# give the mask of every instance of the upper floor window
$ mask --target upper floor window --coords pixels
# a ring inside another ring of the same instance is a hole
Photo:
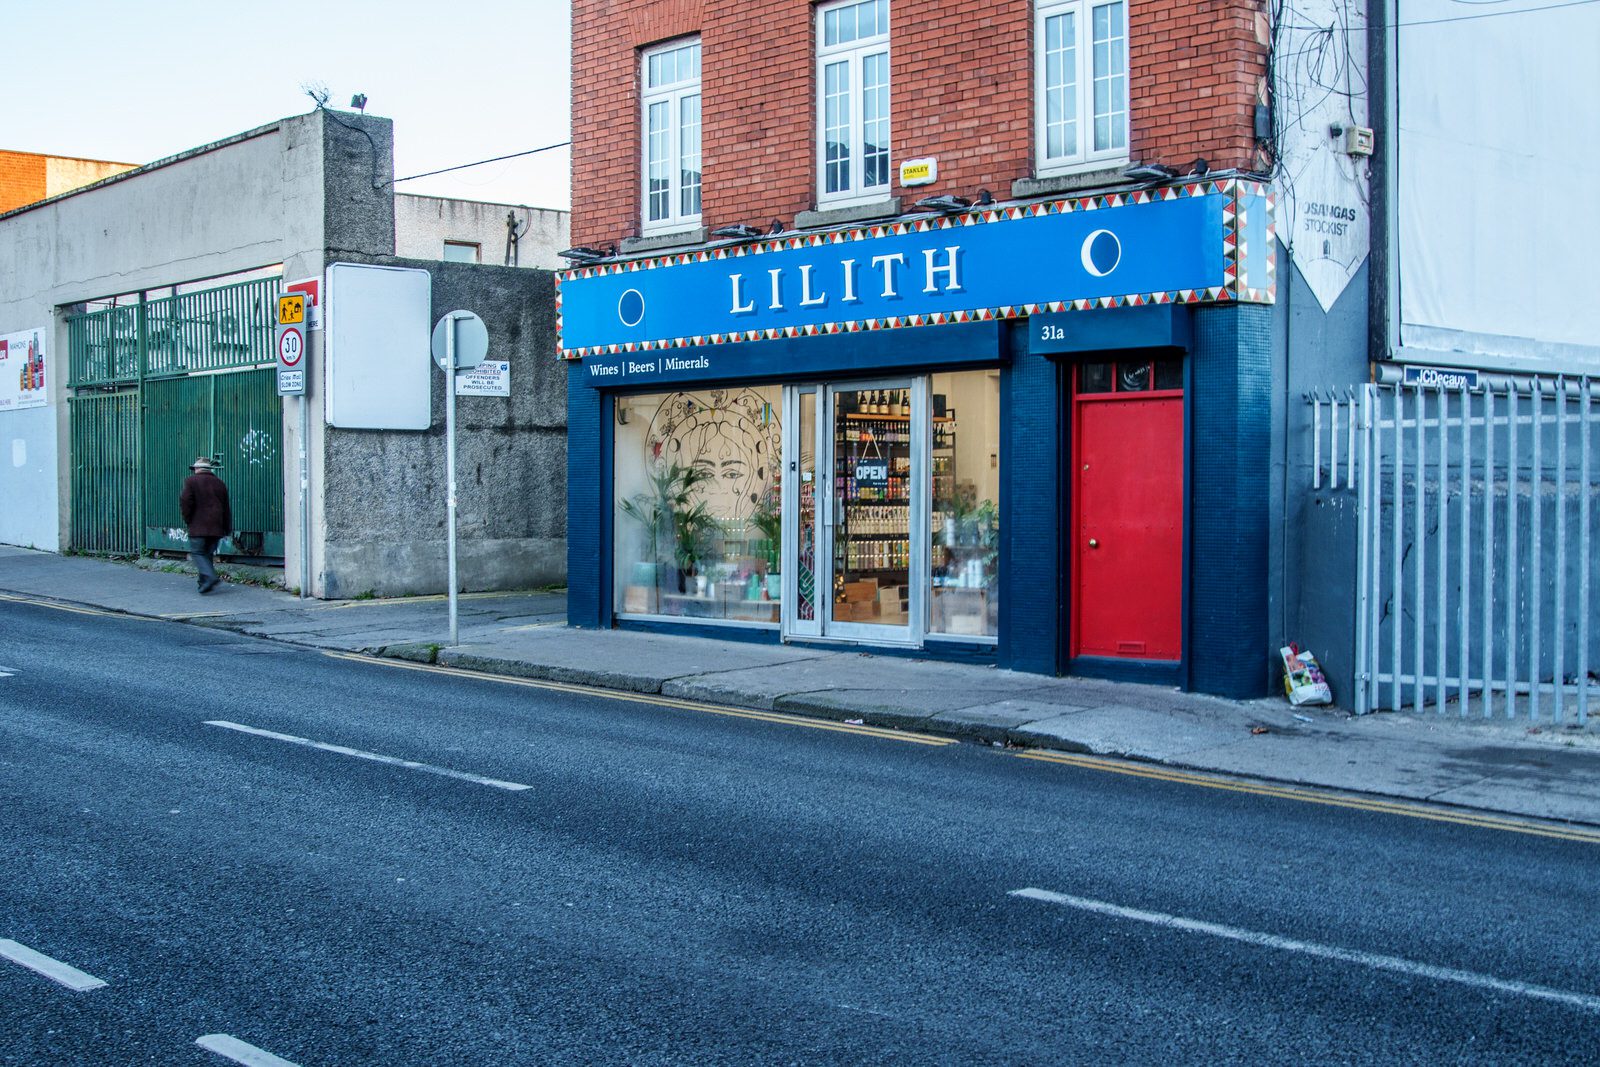
[[[699,222],[701,208],[701,46],[698,40],[655,48],[644,53],[642,74],[643,136],[643,230],[646,234],[687,228]]]
[[[445,240],[443,250],[443,260],[449,262],[460,262],[475,263],[480,262],[480,245],[476,243]]]
[[[835,204],[873,200],[886,195],[890,186],[889,115],[889,0],[859,0],[820,6],[817,13],[818,160],[819,203]]]
[[[1038,172],[1054,173],[1088,164],[1112,164],[1127,160],[1129,132],[1127,0],[1037,0],[1035,30],[1035,137]]]

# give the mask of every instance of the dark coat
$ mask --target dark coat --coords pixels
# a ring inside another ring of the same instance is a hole
[[[232,533],[232,520],[228,490],[224,482],[212,472],[196,472],[184,480],[180,496],[180,509],[191,537],[226,537]]]

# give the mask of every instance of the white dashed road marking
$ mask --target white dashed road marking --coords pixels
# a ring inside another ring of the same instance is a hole
[[[1030,887],[1011,891],[1009,895],[1041,901],[1099,914],[1286,951],[1439,981],[1450,982],[1495,992],[1557,1002],[1586,1011],[1600,1013],[1600,996],[1563,990],[1461,970],[1436,966],[1396,957],[1290,939],[1275,935],[1162,913],[1140,910]]]
[[[490,778],[418,762],[257,728],[226,721],[210,720],[205,725],[227,729],[254,736],[266,738],[388,765],[400,767],[509,791],[523,791],[533,788],[525,784]]]
[[[248,1043],[226,1034],[207,1034],[196,1039],[195,1044],[246,1067],[299,1067],[293,1062],[274,1055]]]
[[[9,939],[0,939],[0,956],[12,961],[75,991],[87,991],[107,986],[106,982],[92,975],[40,953]]]

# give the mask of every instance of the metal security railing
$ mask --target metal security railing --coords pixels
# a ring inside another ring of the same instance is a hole
[[[1409,384],[1368,384],[1356,395],[1313,398],[1314,487],[1321,487],[1326,462],[1330,489],[1354,489],[1358,499],[1356,657],[1357,713],[1383,708],[1446,711],[1453,701],[1456,713],[1584,724],[1600,689],[1590,673],[1600,667],[1594,579],[1600,545],[1600,441],[1596,382],[1586,379],[1513,381],[1444,387]]]
[[[136,390],[97,392],[70,399],[71,471],[71,546],[79,551],[123,555],[139,551],[140,515],[140,396]]]
[[[237,534],[223,545],[224,552],[261,557],[282,556],[283,494],[281,463],[281,402],[275,391],[273,337],[279,277],[263,278],[129,303],[68,317],[71,442],[71,544],[80,551],[126,555],[150,549],[183,550],[187,540],[177,501],[181,483],[195,455],[206,455],[218,461],[229,484]]]
[[[265,365],[274,361],[273,342],[276,297],[282,282],[272,277],[126,304],[68,317],[69,385],[75,388],[110,387],[134,383],[142,378]]]

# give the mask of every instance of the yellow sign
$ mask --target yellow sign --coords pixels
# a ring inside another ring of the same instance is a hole
[[[278,321],[280,325],[303,324],[305,316],[305,298],[303,294],[292,294],[278,297]]]
[[[900,164],[900,180],[902,185],[909,186],[930,184],[937,180],[938,172],[936,157],[926,157],[915,159],[907,159]]]

